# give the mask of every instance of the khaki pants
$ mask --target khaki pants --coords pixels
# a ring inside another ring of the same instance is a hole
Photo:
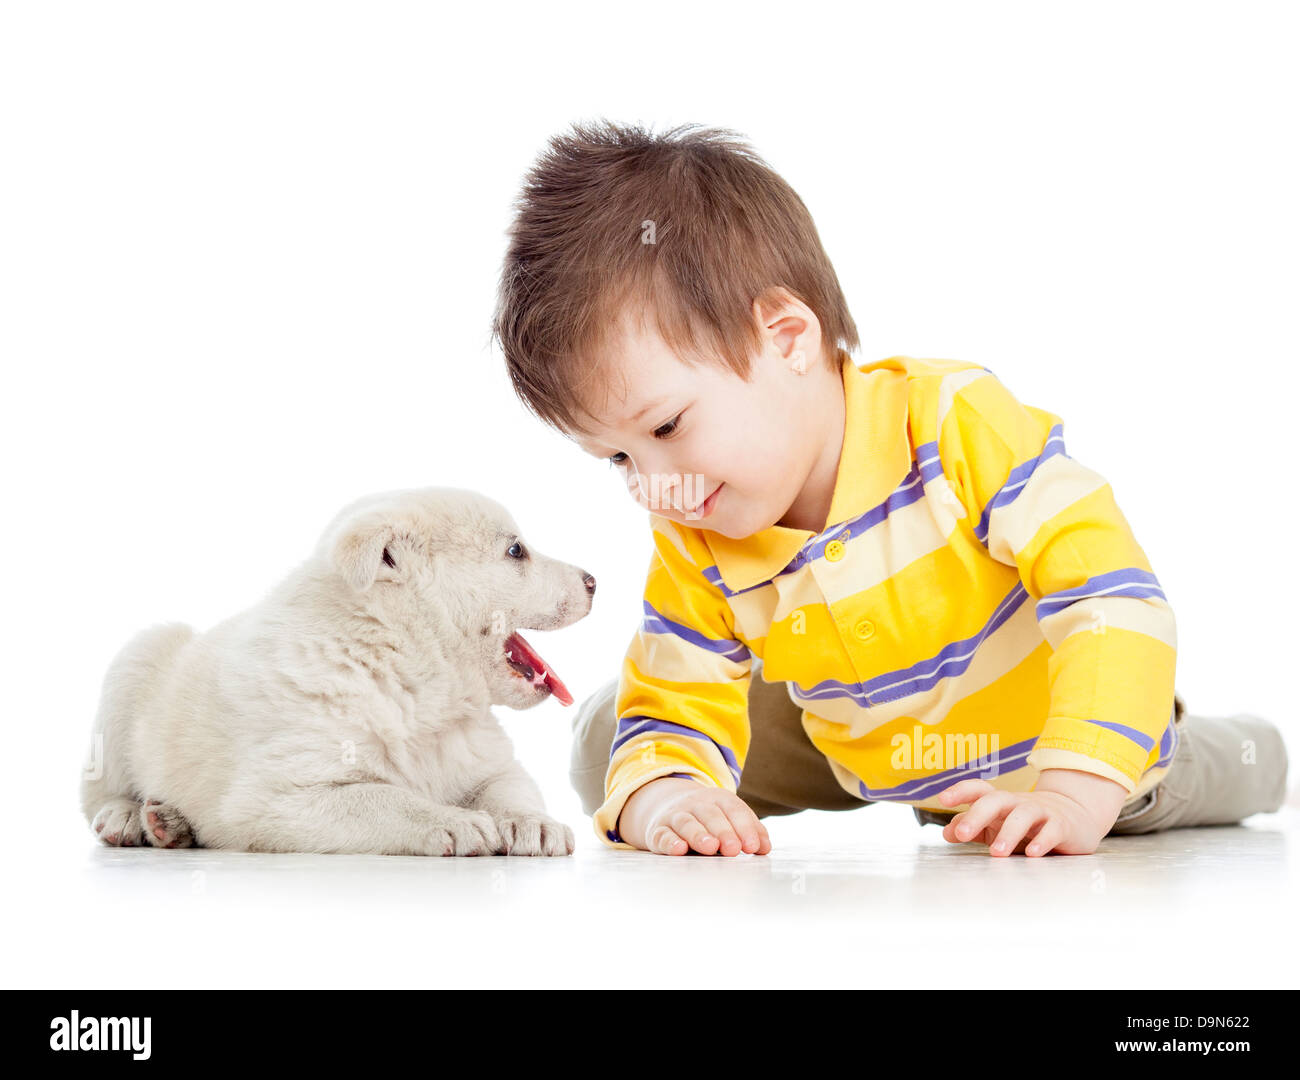
[[[1108,835],[1138,834],[1189,826],[1234,824],[1255,813],[1278,811],[1286,796],[1287,752],[1279,730],[1268,721],[1248,714],[1216,719],[1186,714],[1180,697],[1174,697],[1179,744],[1169,771],[1155,788],[1124,805]],[[748,699],[752,741],[737,793],[760,818],[795,813],[805,809],[852,810],[873,804],[845,791],[835,779],[825,758],[811,743],[801,725],[802,710],[790,699],[785,682],[766,683],[761,676],[762,660],[754,658]],[[570,778],[589,816],[604,802],[604,782],[616,724],[614,706],[618,680],[612,680],[583,702],[574,715]],[[948,822],[950,814],[913,807],[919,825]],[[1243,763],[1245,741],[1254,742],[1254,761]]]

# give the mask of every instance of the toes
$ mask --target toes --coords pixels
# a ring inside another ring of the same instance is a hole
[[[91,821],[93,831],[105,845],[118,847],[136,847],[148,841],[139,817],[140,804],[129,798],[123,797],[108,800]]]
[[[174,848],[192,846],[192,833],[188,822],[175,808],[168,805],[163,801],[150,798],[145,800],[140,809],[140,822],[144,841],[152,846],[162,848]]]

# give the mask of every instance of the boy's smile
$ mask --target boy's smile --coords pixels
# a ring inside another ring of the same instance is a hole
[[[607,399],[582,402],[595,420],[588,421],[589,431],[569,435],[585,452],[617,465],[631,494],[646,509],[691,527],[705,528],[739,540],[776,524],[817,533],[825,528],[838,468],[845,416],[842,376],[820,361],[820,335],[815,316],[795,299],[762,310],[763,350],[753,358],[749,383],[722,366],[682,361],[651,326],[626,318],[611,339],[606,359],[609,388]],[[803,375],[792,370],[791,356],[799,349],[808,357]]]

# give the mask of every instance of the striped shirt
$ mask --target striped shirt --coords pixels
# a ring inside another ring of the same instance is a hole
[[[741,540],[651,514],[653,546],[640,623],[623,660],[615,703],[618,721],[605,782],[606,799],[592,817],[596,833],[608,846],[627,847],[615,825],[631,792],[658,776],[681,776],[737,791],[749,746],[748,693],[753,656],[767,682],[785,681],[806,733],[844,789],[861,798],[950,811],[935,796],[957,781],[976,776],[1003,790],[1031,791],[1041,769],[1074,769],[1116,780],[1135,800],[1164,776],[1178,743],[1173,707],[1176,641],[1174,614],[1107,481],[1066,453],[1060,416],[1019,402],[989,369],[966,362],[898,356],[858,366],[840,349],[846,428],[826,529],[818,533],[776,525]]]

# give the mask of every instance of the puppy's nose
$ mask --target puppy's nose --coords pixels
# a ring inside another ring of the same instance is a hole
[[[596,588],[596,579],[589,573],[584,572],[583,582],[589,594],[594,595]]]

